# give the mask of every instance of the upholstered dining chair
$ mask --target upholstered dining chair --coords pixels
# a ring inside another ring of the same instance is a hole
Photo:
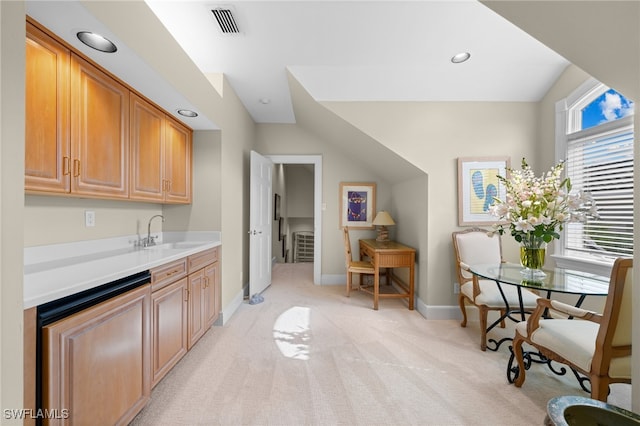
[[[527,320],[516,324],[516,331],[513,343],[514,356],[518,364],[518,371],[513,383],[518,387],[522,386],[526,378],[523,345],[527,343],[537,349],[545,358],[568,365],[588,377],[591,385],[591,398],[606,402],[610,383],[631,383],[632,317],[632,259],[620,259],[615,260],[611,273],[608,293],[602,315],[554,300],[542,299],[537,300],[537,308]],[[573,317],[573,319],[543,319],[545,310]]]
[[[487,321],[489,311],[499,311],[502,316],[506,311],[506,306],[497,283],[491,280],[479,279],[469,271],[469,265],[484,263],[503,263],[501,240],[499,236],[480,228],[470,228],[465,230],[453,232],[452,236],[458,281],[460,288],[458,300],[463,317],[461,326],[466,328],[467,320],[466,306],[467,302],[478,308],[481,334],[480,345],[482,351],[486,351]],[[518,289],[514,286],[505,284],[501,287],[510,307],[519,306]],[[525,311],[533,311],[536,306],[536,301],[539,296],[523,288],[522,292],[523,304]],[[504,327],[504,320],[500,325]]]
[[[347,274],[347,287],[346,292],[348,297],[353,289],[352,284],[352,274],[355,273],[360,274],[360,285],[362,282],[362,275],[367,274],[371,275],[375,274],[375,270],[373,264],[368,261],[354,260],[352,253],[348,227],[345,226],[343,231],[344,235],[345,254]]]

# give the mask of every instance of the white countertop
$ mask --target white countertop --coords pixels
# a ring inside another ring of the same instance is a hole
[[[45,303],[132,275],[219,245],[221,245],[220,232],[164,232],[159,237],[155,247],[141,248],[132,246],[137,237],[125,237],[24,248],[24,309],[30,308]]]

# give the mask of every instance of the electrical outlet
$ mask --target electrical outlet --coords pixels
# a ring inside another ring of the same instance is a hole
[[[454,294],[459,294],[460,292],[460,284],[456,282],[454,282],[453,285],[454,290]]]
[[[96,212],[87,210],[86,212],[85,210],[85,227],[94,227],[96,223],[96,220],[95,213]]]

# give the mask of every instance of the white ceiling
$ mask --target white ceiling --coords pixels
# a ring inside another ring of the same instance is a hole
[[[147,4],[203,73],[224,73],[254,120],[261,123],[294,123],[295,117],[287,77],[288,69],[315,100],[326,101],[539,101],[568,64],[566,60],[475,0],[421,1],[232,1],[216,2],[195,0],[183,1],[146,0]],[[79,44],[75,38],[75,30],[91,29],[119,39],[112,32],[86,11],[79,2],[69,1],[26,2],[28,13],[170,112],[176,110],[176,106],[190,108],[189,101],[160,78],[142,61],[133,56],[121,42],[116,59],[105,59]],[[239,35],[223,35],[210,11],[217,6],[232,9],[241,32]],[[204,121],[187,123],[194,129],[217,128],[212,117],[198,117]],[[462,64],[452,64],[449,58],[461,51],[471,52],[471,60]],[[268,104],[261,103],[260,99],[270,99]]]

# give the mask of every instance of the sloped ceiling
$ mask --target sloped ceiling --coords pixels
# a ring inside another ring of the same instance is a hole
[[[510,21],[600,81],[622,93],[627,97],[636,100],[640,100],[640,1],[492,1],[480,0],[483,4]]]
[[[317,135],[325,141],[336,146],[351,158],[356,159],[385,181],[392,183],[400,182],[420,176],[423,172],[374,139],[368,136],[317,102],[293,76],[289,73],[288,81],[297,124],[313,134]]]

